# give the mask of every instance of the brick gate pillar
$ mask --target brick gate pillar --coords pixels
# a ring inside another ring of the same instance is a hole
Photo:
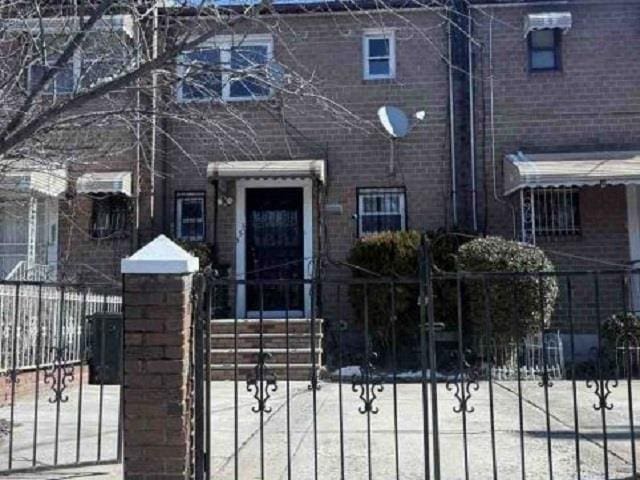
[[[198,270],[198,260],[164,236],[159,236],[129,258],[121,260],[124,286],[124,380],[123,399],[124,480],[150,479],[183,480],[189,477],[191,425],[190,421],[189,380],[191,309],[191,292],[194,272]]]

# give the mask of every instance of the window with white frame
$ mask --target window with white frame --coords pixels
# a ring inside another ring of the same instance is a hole
[[[204,45],[197,49],[181,55],[179,62],[179,75],[182,80],[178,89],[179,100],[184,102],[195,101],[204,101],[220,99],[227,101],[232,100],[243,100],[267,98],[271,94],[271,90],[267,76],[270,62],[273,56],[273,44],[270,38],[249,36],[244,38],[237,44],[230,40],[226,41],[215,40],[211,45]]]
[[[53,77],[41,92],[46,95],[71,95],[79,89],[86,89],[102,82],[123,70],[123,59],[106,53],[101,55],[91,54],[84,55],[78,50],[69,62],[57,68]],[[45,63],[39,61],[32,64],[29,69],[29,90],[32,91],[41,80],[48,69],[55,65],[58,56],[49,56]]]
[[[178,192],[176,195],[176,238],[189,241],[204,241],[205,237],[205,192]]]
[[[364,79],[387,79],[395,77],[395,36],[393,31],[386,31],[381,31],[365,32],[363,40]]]
[[[79,84],[81,89],[88,89],[106,81],[123,72],[126,67],[123,67],[123,58],[118,58],[114,56],[108,55],[99,56],[95,55],[88,55],[83,57],[80,63],[80,73]]]
[[[405,206],[406,200],[405,192],[404,188],[360,188],[357,193],[358,199],[358,232],[360,236],[385,231],[396,231],[406,229],[406,210]]]
[[[521,202],[523,233],[523,240],[531,243],[535,243],[536,238],[562,237],[579,235],[581,230],[579,204],[579,191],[574,188],[562,188],[542,188],[530,189],[521,191]]]

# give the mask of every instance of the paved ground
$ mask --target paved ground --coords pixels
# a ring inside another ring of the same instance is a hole
[[[117,455],[117,437],[119,402],[119,387],[105,386],[101,395],[99,386],[84,385],[80,400],[80,391],[74,384],[61,393],[66,401],[59,404],[59,415],[55,403],[50,402],[54,394],[48,389],[41,389],[37,406],[37,431],[34,432],[36,402],[34,396],[23,396],[16,399],[14,413],[14,425],[11,469],[22,469],[32,466],[34,456],[33,445],[34,433],[37,435],[37,447],[35,453],[36,465],[41,467],[55,463],[56,447],[56,424],[58,428],[57,464],[62,465],[73,463],[115,459]],[[9,459],[10,437],[6,435],[0,438],[0,471],[9,468]],[[0,419],[9,420],[11,415],[10,405],[0,408]],[[31,478],[75,478],[66,476],[54,477],[43,475],[34,477],[32,473]],[[14,473],[10,478],[21,478]]]
[[[395,479],[395,445],[392,385],[386,385],[373,404],[380,412],[371,416],[371,444],[367,443],[367,416],[357,412],[363,403],[349,385],[325,384],[317,393],[316,411],[319,479],[340,479],[341,457],[339,396],[342,392],[344,471],[347,479],[367,479],[370,453],[373,479]],[[287,450],[291,451],[291,479],[301,480],[314,478],[313,397],[305,382],[292,382],[290,386],[290,436],[287,442],[287,417],[286,384],[281,382],[267,403],[273,410],[263,418],[264,479],[287,479]],[[581,470],[583,479],[604,479],[604,457],[606,451],[611,479],[627,479],[631,477],[631,456],[626,383],[621,383],[608,397],[614,408],[607,412],[608,444],[605,451],[600,414],[593,409],[594,393],[581,381],[578,388]],[[420,385],[402,384],[397,387],[398,460],[401,479],[424,479],[424,461],[422,445],[422,407]],[[494,411],[497,467],[500,479],[520,479],[520,445],[517,385],[511,382],[494,383]],[[571,382],[555,382],[550,391],[550,420],[553,474],[556,479],[577,479]],[[526,476],[530,479],[548,478],[548,465],[544,390],[534,382],[525,382],[523,392],[525,458]],[[213,403],[213,462],[215,479],[234,479],[234,391],[232,382],[217,382],[212,385]],[[467,430],[470,479],[492,479],[491,432],[488,383],[484,382],[472,395],[469,405],[475,410],[467,415]],[[464,479],[462,428],[462,415],[452,410],[457,403],[453,394],[442,383],[438,389],[442,479]],[[250,411],[257,403],[244,384],[238,384],[239,479],[260,478],[260,415]],[[81,459],[95,458],[97,446],[95,421],[99,397],[96,392],[84,391]],[[30,462],[33,426],[28,419],[34,403],[24,399],[15,414],[20,424],[15,429],[14,462]],[[118,479],[122,477],[118,467],[91,467],[57,472],[19,475],[13,474],[10,478],[37,479]],[[114,454],[118,399],[116,390],[107,389],[104,396],[103,459]],[[69,401],[61,408],[65,428],[60,428],[61,458],[74,459],[77,423],[69,412],[75,412],[73,389]],[[39,430],[43,433],[38,449],[40,462],[50,461],[52,416],[40,414]],[[0,443],[0,462],[6,463],[8,444],[5,438]],[[634,401],[634,417],[640,419],[640,401]],[[640,387],[633,385],[634,397],[640,399]],[[8,409],[0,409],[0,418],[7,418]],[[636,447],[640,455],[640,440]]]

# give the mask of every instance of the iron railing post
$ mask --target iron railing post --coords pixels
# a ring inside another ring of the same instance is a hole
[[[422,237],[422,246],[423,252],[422,259],[424,263],[423,271],[424,273],[420,280],[425,283],[427,296],[426,301],[428,324],[428,340],[429,366],[431,397],[432,440],[433,460],[433,471],[435,480],[440,480],[440,461],[439,438],[438,407],[438,397],[437,390],[438,386],[437,375],[437,364],[435,334],[436,334],[435,323],[434,299],[431,256],[430,241],[425,233]]]

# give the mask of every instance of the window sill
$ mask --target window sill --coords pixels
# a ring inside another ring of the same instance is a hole
[[[582,233],[574,233],[576,234],[556,235],[543,236],[537,235],[536,238],[536,242],[539,244],[546,244],[569,243],[573,243],[582,241],[583,239]]]
[[[383,77],[375,78],[377,77],[370,78],[366,78],[366,77],[362,79],[362,84],[366,85],[377,84],[385,85],[390,84],[396,84],[397,82],[396,77]]]
[[[118,232],[114,232],[107,235],[102,236],[98,236],[93,233],[89,234],[91,240],[98,241],[103,241],[122,240],[130,238],[130,233],[126,231],[120,231]]]
[[[535,77],[544,76],[563,76],[564,71],[560,68],[548,69],[533,69],[529,68],[528,71],[528,75],[531,76],[537,76]]]
[[[273,92],[267,96],[253,97],[231,97],[227,98],[215,97],[199,99],[186,99],[178,98],[177,103],[181,105],[196,105],[200,104],[215,105],[219,105],[221,106],[227,103],[259,102],[273,100],[274,94]]]

